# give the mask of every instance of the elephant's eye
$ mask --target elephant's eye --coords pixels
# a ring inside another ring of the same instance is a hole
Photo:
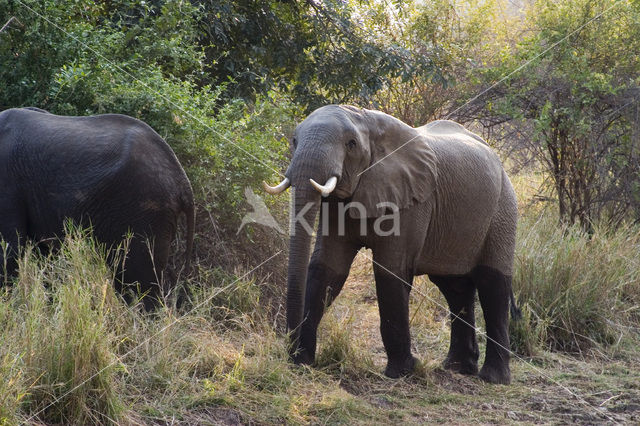
[[[354,139],[350,139],[346,144],[347,148],[351,150],[352,149],[356,146],[356,141]]]
[[[291,142],[293,147],[296,148],[297,148],[297,139],[294,137]]]

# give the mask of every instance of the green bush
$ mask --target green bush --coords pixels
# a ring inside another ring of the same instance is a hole
[[[210,211],[219,223],[234,231],[240,223],[243,211],[239,208],[245,200],[244,188],[248,186],[256,188],[262,180],[277,180],[276,172],[283,168],[289,150],[286,138],[300,112],[286,96],[275,93],[259,97],[254,104],[246,104],[240,100],[229,102],[220,107],[218,103],[222,88],[197,87],[192,83],[165,78],[157,70],[146,74],[137,80],[124,79],[113,81],[105,81],[101,91],[97,91],[92,110],[97,113],[121,113],[138,118],[150,125],[172,146],[191,179],[196,198],[200,206]]]
[[[120,0],[103,4],[88,0],[30,3],[25,8],[6,0],[0,0],[0,16],[14,16],[17,20],[5,30],[0,40],[0,79],[0,108],[36,106],[60,115],[85,115],[105,113],[121,113],[140,119],[150,125],[172,146],[191,178],[200,207],[216,212],[212,216],[235,232],[241,217],[240,206],[244,199],[244,187],[256,187],[264,179],[273,180],[282,167],[289,148],[285,137],[301,112],[287,96],[274,92],[259,96],[250,104],[237,100],[220,99],[226,84],[215,87],[202,84],[205,66],[203,51],[197,44],[197,8],[188,2],[171,0],[157,3]]]

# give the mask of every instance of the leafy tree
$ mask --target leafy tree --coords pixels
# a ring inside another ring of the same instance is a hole
[[[245,98],[276,88],[292,93],[297,101],[311,110],[325,103],[367,102],[391,80],[415,74],[429,75],[436,71],[428,55],[414,56],[398,44],[384,43],[353,18],[355,10],[349,2],[333,0],[320,2],[315,0],[267,1],[232,0],[214,1],[196,1],[200,9],[200,43],[205,49],[208,75],[202,80],[214,84],[233,81],[228,87],[231,95]]]
[[[638,143],[638,109],[640,77],[640,8],[629,1],[599,0],[571,0],[563,2],[538,0],[530,10],[526,20],[530,31],[515,47],[512,54],[504,57],[500,66],[487,68],[484,72],[485,86],[504,77],[504,82],[493,87],[465,108],[461,115],[482,120],[490,125],[507,124],[516,130],[508,136],[523,145],[543,164],[552,178],[561,219],[571,223],[579,222],[585,230],[590,230],[594,221],[602,218],[616,223],[628,216],[628,209],[633,207],[633,216],[640,219],[640,185]]]
[[[510,24],[517,17],[504,15],[505,2],[501,0],[413,0],[401,2],[380,1],[376,8],[362,7],[360,13],[372,32],[378,33],[385,44],[400,44],[412,57],[429,57],[436,71],[430,74],[416,72],[406,68],[405,73],[386,82],[384,88],[375,97],[373,105],[413,125],[421,125],[433,119],[447,117],[457,106],[457,100],[473,94],[477,87],[477,71],[484,69],[498,57],[515,27]]]
[[[142,1],[115,1],[102,3],[88,0],[78,1],[53,1],[17,3],[12,1],[2,0],[0,4],[0,16],[13,17],[13,22],[0,36],[0,81],[4,82],[0,95],[0,106],[34,105],[60,112],[87,113],[92,104],[96,92],[108,85],[113,76],[125,76],[129,79],[144,80],[144,75],[158,72],[168,79],[179,77],[188,80],[202,68],[202,53],[194,44],[193,6],[177,1],[168,1],[156,10]],[[65,88],[74,84],[72,94]]]

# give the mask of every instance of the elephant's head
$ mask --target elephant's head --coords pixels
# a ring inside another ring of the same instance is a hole
[[[338,198],[361,204],[363,209],[349,208],[350,214],[356,217],[366,211],[367,218],[384,214],[385,208],[381,203],[392,203],[400,209],[426,200],[435,188],[436,170],[436,157],[422,135],[415,129],[384,113],[348,106],[330,105],[318,109],[311,114],[296,128],[293,139],[293,156],[284,181],[276,187],[264,186],[268,193],[278,193],[290,186],[294,187],[290,250],[288,270],[287,329],[292,332],[292,352],[297,351],[299,327],[302,323],[307,270],[310,250],[311,230],[308,225],[313,226],[322,196],[333,194]],[[293,355],[296,361],[306,361]]]

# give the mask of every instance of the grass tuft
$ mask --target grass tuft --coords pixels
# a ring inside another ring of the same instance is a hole
[[[372,359],[367,350],[362,347],[362,340],[354,337],[354,307],[343,305],[339,307],[335,306],[328,309],[321,322],[318,332],[319,349],[316,358],[317,366],[328,372],[341,375],[359,376],[375,370]]]
[[[531,354],[541,347],[555,350],[584,354],[590,351],[614,348],[628,337],[640,318],[640,259],[637,254],[640,246],[640,229],[636,226],[627,226],[611,232],[596,226],[593,235],[588,235],[577,226],[560,226],[551,215],[522,217],[519,230],[514,281],[515,292],[523,309],[524,319],[514,325],[515,338],[514,342],[518,351],[525,354]]]
[[[81,231],[70,231],[56,255],[42,256],[31,247],[27,247],[20,261],[20,270],[15,285],[5,291],[0,302],[4,327],[1,336],[0,356],[3,387],[8,388],[1,409],[3,419],[19,419],[18,410],[37,415],[43,421],[55,423],[105,423],[118,420],[123,410],[123,404],[119,396],[120,390],[115,377],[121,364],[117,361],[118,333],[121,329],[123,308],[113,290],[113,271],[105,264],[103,250],[97,246]]]

